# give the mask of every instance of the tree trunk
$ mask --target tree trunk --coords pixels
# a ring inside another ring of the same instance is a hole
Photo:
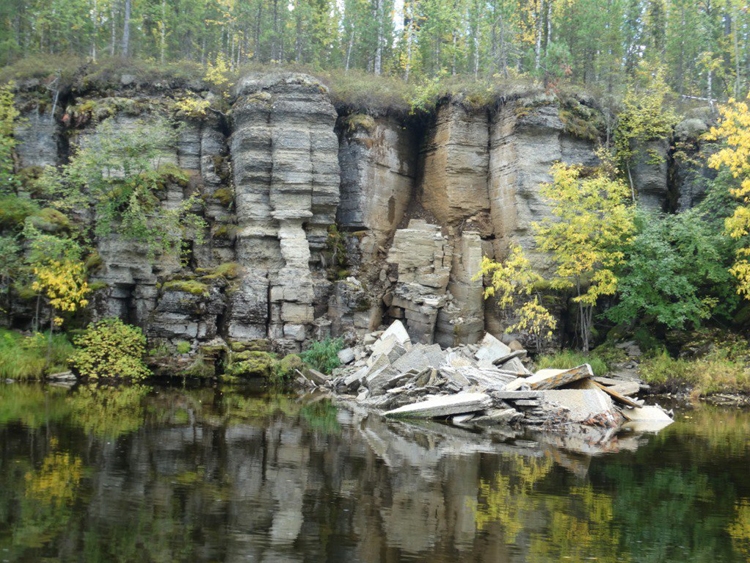
[[[97,55],[96,42],[98,34],[98,5],[97,0],[93,0],[93,5],[91,15],[93,29],[91,45],[91,53],[92,61],[96,62]]]
[[[374,74],[381,75],[382,71],[382,53],[383,39],[382,4],[383,0],[376,0],[376,13],[375,15],[377,19],[377,40],[374,65]]]
[[[166,39],[166,0],[162,0],[161,5],[161,14],[160,37],[160,61],[163,66],[165,61]]]
[[[345,66],[345,72],[348,72],[350,65],[351,54],[352,52],[354,40],[355,35],[354,30],[352,30],[348,47],[347,52]],[[408,72],[407,70],[407,74],[408,76]]]
[[[125,0],[124,21],[123,27],[122,48],[122,55],[125,59],[129,57],[130,27],[130,20],[131,14],[132,0]]]

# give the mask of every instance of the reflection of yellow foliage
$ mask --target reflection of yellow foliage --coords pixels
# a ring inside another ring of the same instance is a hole
[[[479,502],[474,506],[476,526],[481,530],[493,522],[502,526],[507,544],[516,542],[519,533],[533,523],[535,528],[542,522],[545,531],[531,534],[530,561],[556,561],[567,559],[578,561],[589,559],[601,561],[627,561],[627,556],[619,551],[619,534],[613,525],[614,513],[612,500],[607,494],[594,492],[591,486],[574,487],[560,495],[543,495],[535,491],[536,485],[549,474],[554,464],[551,458],[526,458],[519,456],[511,458],[514,466],[505,474],[498,472],[492,482],[480,481]]]
[[[475,507],[475,519],[478,529],[482,529],[492,522],[497,522],[503,527],[507,542],[512,543],[523,527],[525,514],[532,509],[533,500],[532,495],[535,484],[544,478],[552,468],[554,464],[551,458],[526,458],[519,455],[511,458],[515,467],[507,476],[499,472],[495,476],[494,482],[481,481],[479,488],[479,501]]]
[[[619,551],[619,534],[612,524],[614,513],[611,499],[608,495],[594,492],[590,484],[583,487],[574,487],[565,495],[539,499],[539,508],[550,515],[548,526],[544,534],[533,534],[530,549],[534,561],[558,561],[564,559],[579,561],[589,559],[600,561],[623,561],[626,555]]]
[[[139,429],[144,421],[144,409],[142,403],[143,398],[150,392],[151,387],[140,385],[114,388],[110,387],[81,387],[76,394],[69,399],[73,409],[74,421],[82,427],[88,433],[110,438],[115,438],[119,436]]]
[[[60,506],[73,500],[82,475],[82,461],[78,456],[73,457],[68,453],[53,451],[45,457],[40,471],[26,473],[25,478],[27,484],[26,496],[36,500]],[[51,445],[54,451],[56,444],[54,439]]]
[[[737,504],[735,517],[733,523],[729,526],[728,531],[733,543],[735,550],[748,560],[750,560],[750,499],[743,499]]]

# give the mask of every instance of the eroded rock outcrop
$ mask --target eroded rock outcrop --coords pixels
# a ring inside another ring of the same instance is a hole
[[[115,234],[95,242],[103,263],[95,278],[108,286],[94,299],[99,316],[116,315],[145,327],[152,340],[171,349],[184,340],[196,351],[207,342],[268,339],[278,351],[299,351],[309,340],[331,335],[361,336],[394,319],[402,319],[413,341],[446,347],[477,342],[488,331],[500,337],[508,323],[483,296],[482,280],[476,278],[483,255],[503,260],[512,244],[521,245],[540,270],[548,266],[544,256],[536,253],[531,225],[550,213],[540,194],[539,185],[550,180],[550,167],[555,161],[595,166],[596,106],[589,98],[566,98],[540,93],[500,100],[479,109],[458,99],[441,103],[431,118],[418,119],[402,115],[355,113],[335,108],[325,87],[311,76],[284,72],[251,74],[240,81],[230,101],[230,116],[214,111],[201,118],[176,114],[163,86],[123,83],[114,91],[73,91],[62,101],[55,117],[38,108],[27,109],[27,119],[17,133],[19,162],[25,168],[65,162],[69,144],[96,142],[95,124],[108,119],[119,128],[135,128],[140,120],[177,115],[183,122],[177,143],[161,157],[186,172],[190,181],[170,183],[160,195],[164,208],[174,208],[196,194],[204,202],[200,211],[209,226],[201,238],[192,233],[182,255],[149,256],[146,249]],[[188,94],[211,97],[199,84]]]
[[[253,293],[265,293],[261,280],[266,279],[268,299],[267,335],[275,340],[285,340],[296,347],[307,338],[306,330],[314,321],[315,282],[311,268],[315,254],[325,249],[328,226],[334,223],[339,199],[338,140],[333,130],[337,115],[324,87],[317,81],[300,74],[257,75],[246,76],[239,84],[234,109],[234,130],[231,143],[238,227],[237,254],[241,264],[252,266],[254,281]],[[235,337],[242,329],[242,322],[231,309],[230,324]],[[252,324],[257,333],[262,327],[257,323]]]

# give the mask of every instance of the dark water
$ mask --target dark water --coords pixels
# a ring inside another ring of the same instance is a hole
[[[521,561],[744,562],[750,558],[750,413],[706,408],[678,413],[676,423],[657,434],[624,433],[610,440],[596,433],[568,437],[515,435],[511,432],[477,433],[441,425],[386,422],[374,415],[335,407],[325,400],[304,399],[249,390],[130,387],[65,389],[15,384],[0,387],[0,561],[259,561],[270,562]]]

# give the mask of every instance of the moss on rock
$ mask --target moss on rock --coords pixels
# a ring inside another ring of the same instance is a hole
[[[174,280],[165,282],[162,286],[162,291],[178,291],[191,294],[193,295],[208,296],[209,290],[208,285],[197,280]]]

